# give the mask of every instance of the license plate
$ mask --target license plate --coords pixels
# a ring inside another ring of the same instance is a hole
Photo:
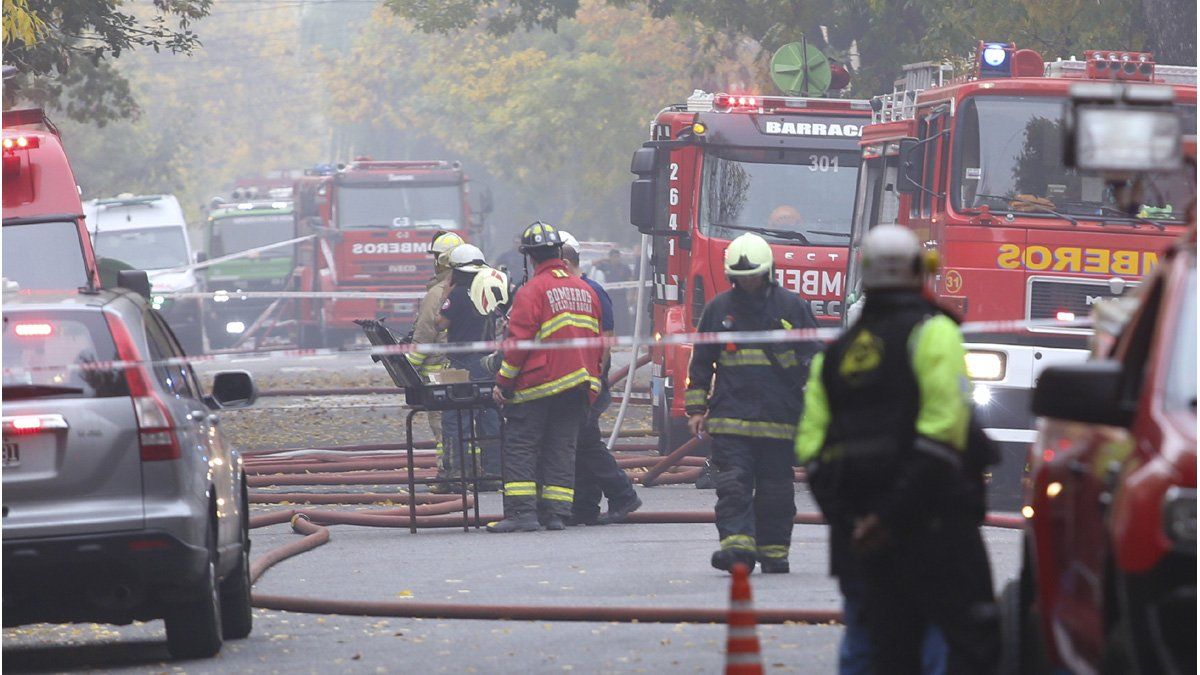
[[[3,442],[3,466],[6,467],[16,466],[20,464],[20,455],[18,443],[13,442]]]

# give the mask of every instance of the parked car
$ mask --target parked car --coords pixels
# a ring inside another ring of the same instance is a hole
[[[185,354],[161,315],[136,293],[120,290],[38,294],[6,293],[3,306],[3,624],[9,626],[40,622],[100,622],[121,624],[164,617],[169,650],[175,657],[207,657],[219,652],[223,639],[245,638],[251,631],[248,499],[241,457],[222,435],[216,410],[252,405],[257,393],[246,371],[218,372],[207,396],[190,366],[158,363],[113,368],[105,362],[160,362]]]
[[[1196,242],[1194,228],[1189,238],[1176,245],[1141,290],[1138,306],[1108,351],[1083,364],[1046,369],[1035,392],[1034,412],[1043,418],[1031,465],[1025,513],[1028,522],[1023,570],[1004,595],[1014,636],[1021,635],[1019,653],[1010,658],[1026,673],[1047,665],[1079,672],[1144,673],[1187,673],[1196,671],[1196,357]]]
[[[160,310],[180,340],[189,352],[197,354],[204,352],[203,337],[202,304],[199,298],[169,298],[164,293],[198,291],[203,289],[201,278],[189,265],[206,260],[206,254],[194,252],[189,239],[184,213],[174,195],[153,195],[139,196],[123,194],[115,198],[90,200],[83,203],[86,222],[97,256],[115,261],[130,268],[147,271],[152,287],[154,308]]]

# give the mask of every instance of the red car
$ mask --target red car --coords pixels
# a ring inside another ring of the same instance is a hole
[[[1009,641],[1022,673],[1048,665],[1078,672],[1149,673],[1187,673],[1196,671],[1196,443],[1196,229],[1173,247],[1141,291],[1139,306],[1107,351],[1082,364],[1046,369],[1038,384],[1033,411],[1042,418],[1031,461],[1024,514],[1027,519],[1024,561],[1021,577],[1005,590],[1004,602],[1016,640]]]

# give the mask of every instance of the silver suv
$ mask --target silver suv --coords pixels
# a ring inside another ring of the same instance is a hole
[[[122,368],[88,365],[114,361],[158,362],[184,354],[164,320],[139,295],[124,291],[5,294],[3,310],[3,625],[91,621],[121,624],[164,617],[170,653],[177,657],[206,657],[219,653],[223,638],[243,638],[251,632],[248,503],[241,457],[222,436],[214,410],[251,405],[257,395],[249,374],[238,370],[216,374],[211,395],[204,395],[191,366],[155,363]]]

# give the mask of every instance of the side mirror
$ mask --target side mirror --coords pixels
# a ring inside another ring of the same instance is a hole
[[[210,399],[220,408],[240,408],[252,405],[257,400],[257,390],[249,371],[219,371],[214,377]]]
[[[195,262],[199,264],[199,263],[203,263],[209,260],[208,253],[203,251],[199,251],[195,253]]]
[[[923,180],[925,157],[925,144],[915,139],[902,139],[900,143],[899,153],[900,161],[900,173],[896,190],[900,194],[911,194],[919,192]]]
[[[480,212],[485,215],[493,212],[494,206],[493,194],[490,187],[485,187],[481,193],[480,198]]]
[[[149,300],[151,296],[151,285],[147,273],[142,270],[117,270],[117,286],[134,292]]]
[[[1034,394],[1032,406],[1034,414],[1038,416],[1071,421],[1123,427],[1127,427],[1133,422],[1134,408],[1122,401],[1121,390],[1123,371],[1120,362],[1113,360],[1096,360],[1074,365],[1049,367],[1041,373]]]
[[[631,172],[639,177],[631,183],[630,198],[630,223],[642,233],[649,233],[655,229],[657,197],[659,192],[657,180],[662,150],[652,147],[642,147],[635,150],[631,164]]]

